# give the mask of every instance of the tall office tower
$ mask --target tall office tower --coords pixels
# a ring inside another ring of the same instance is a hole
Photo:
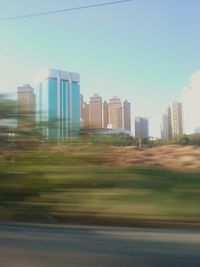
[[[148,118],[140,117],[135,117],[135,137],[140,138],[149,138],[149,125]]]
[[[53,69],[49,69],[42,74],[41,81],[38,89],[37,100],[38,120],[42,122],[46,122],[48,124],[44,134],[50,139],[66,139],[70,137],[78,134],[80,130],[80,74],[74,73]]]
[[[35,98],[34,89],[28,84],[26,84],[17,88],[17,108],[19,112],[26,113],[30,113],[28,114],[35,112],[36,99]]]
[[[83,111],[84,103],[84,99],[82,94],[80,94],[80,117],[82,122],[83,118]]]
[[[182,135],[183,134],[183,130],[182,115],[182,104],[178,102],[173,102],[171,108],[171,115],[172,131],[172,137],[178,137]]]
[[[104,101],[103,104],[103,128],[107,128],[109,123],[109,105],[107,101]]]
[[[97,94],[93,95],[95,96],[90,97],[90,103],[89,120],[90,128],[102,128],[102,98]]]
[[[182,97],[183,107],[183,115],[184,133],[189,134],[194,133],[196,128],[200,126],[200,106],[199,102],[200,98],[200,70],[195,73],[191,75],[190,81],[190,85],[184,88]]]
[[[129,131],[131,131],[131,104],[126,100],[123,102],[122,115],[123,129]]]
[[[109,102],[109,123],[112,127],[114,129],[122,129],[122,111],[121,100],[117,97],[113,97]]]
[[[171,139],[172,137],[172,129],[171,112],[171,107],[167,107],[163,114],[162,121],[161,137],[163,140],[167,140],[167,141]]]
[[[89,128],[89,104],[85,102],[84,101],[83,108],[83,128]]]

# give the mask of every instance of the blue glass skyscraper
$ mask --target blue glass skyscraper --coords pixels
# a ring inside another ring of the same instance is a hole
[[[78,134],[80,130],[80,76],[78,73],[74,73],[53,69],[49,69],[42,74],[42,78],[38,88],[37,97],[37,118],[39,122],[43,122],[44,127],[43,133],[47,138],[52,139],[67,139]]]

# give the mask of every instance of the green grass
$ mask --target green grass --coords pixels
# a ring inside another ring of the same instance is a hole
[[[97,222],[105,221],[105,218],[110,218],[111,223],[129,221],[130,224],[136,220],[143,221],[168,221],[192,223],[200,223],[200,211],[199,207],[200,199],[200,173],[183,173],[156,168],[142,167],[131,167],[125,168],[115,167],[109,164],[109,160],[112,156],[108,149],[102,147],[82,146],[70,146],[68,145],[63,148],[43,151],[25,152],[18,152],[8,156],[1,160],[0,167],[0,219],[9,220],[14,220],[54,222],[67,222],[77,218],[81,224],[87,216],[87,222],[93,222],[95,217]]]

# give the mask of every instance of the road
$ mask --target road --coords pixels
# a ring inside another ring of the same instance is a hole
[[[50,226],[19,224],[0,224],[0,267],[68,267],[108,267],[163,267],[167,266],[172,267],[200,267],[200,231],[196,230],[151,229],[115,227],[98,227],[66,226]]]

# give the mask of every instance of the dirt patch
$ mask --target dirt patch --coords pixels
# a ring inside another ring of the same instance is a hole
[[[181,146],[170,145],[154,148],[139,149],[135,147],[123,148],[124,147],[112,148],[114,157],[113,158],[113,163],[119,166],[125,167],[130,166],[138,165],[157,166],[163,167],[168,169],[172,169],[182,171],[200,171],[200,149],[192,146]]]

